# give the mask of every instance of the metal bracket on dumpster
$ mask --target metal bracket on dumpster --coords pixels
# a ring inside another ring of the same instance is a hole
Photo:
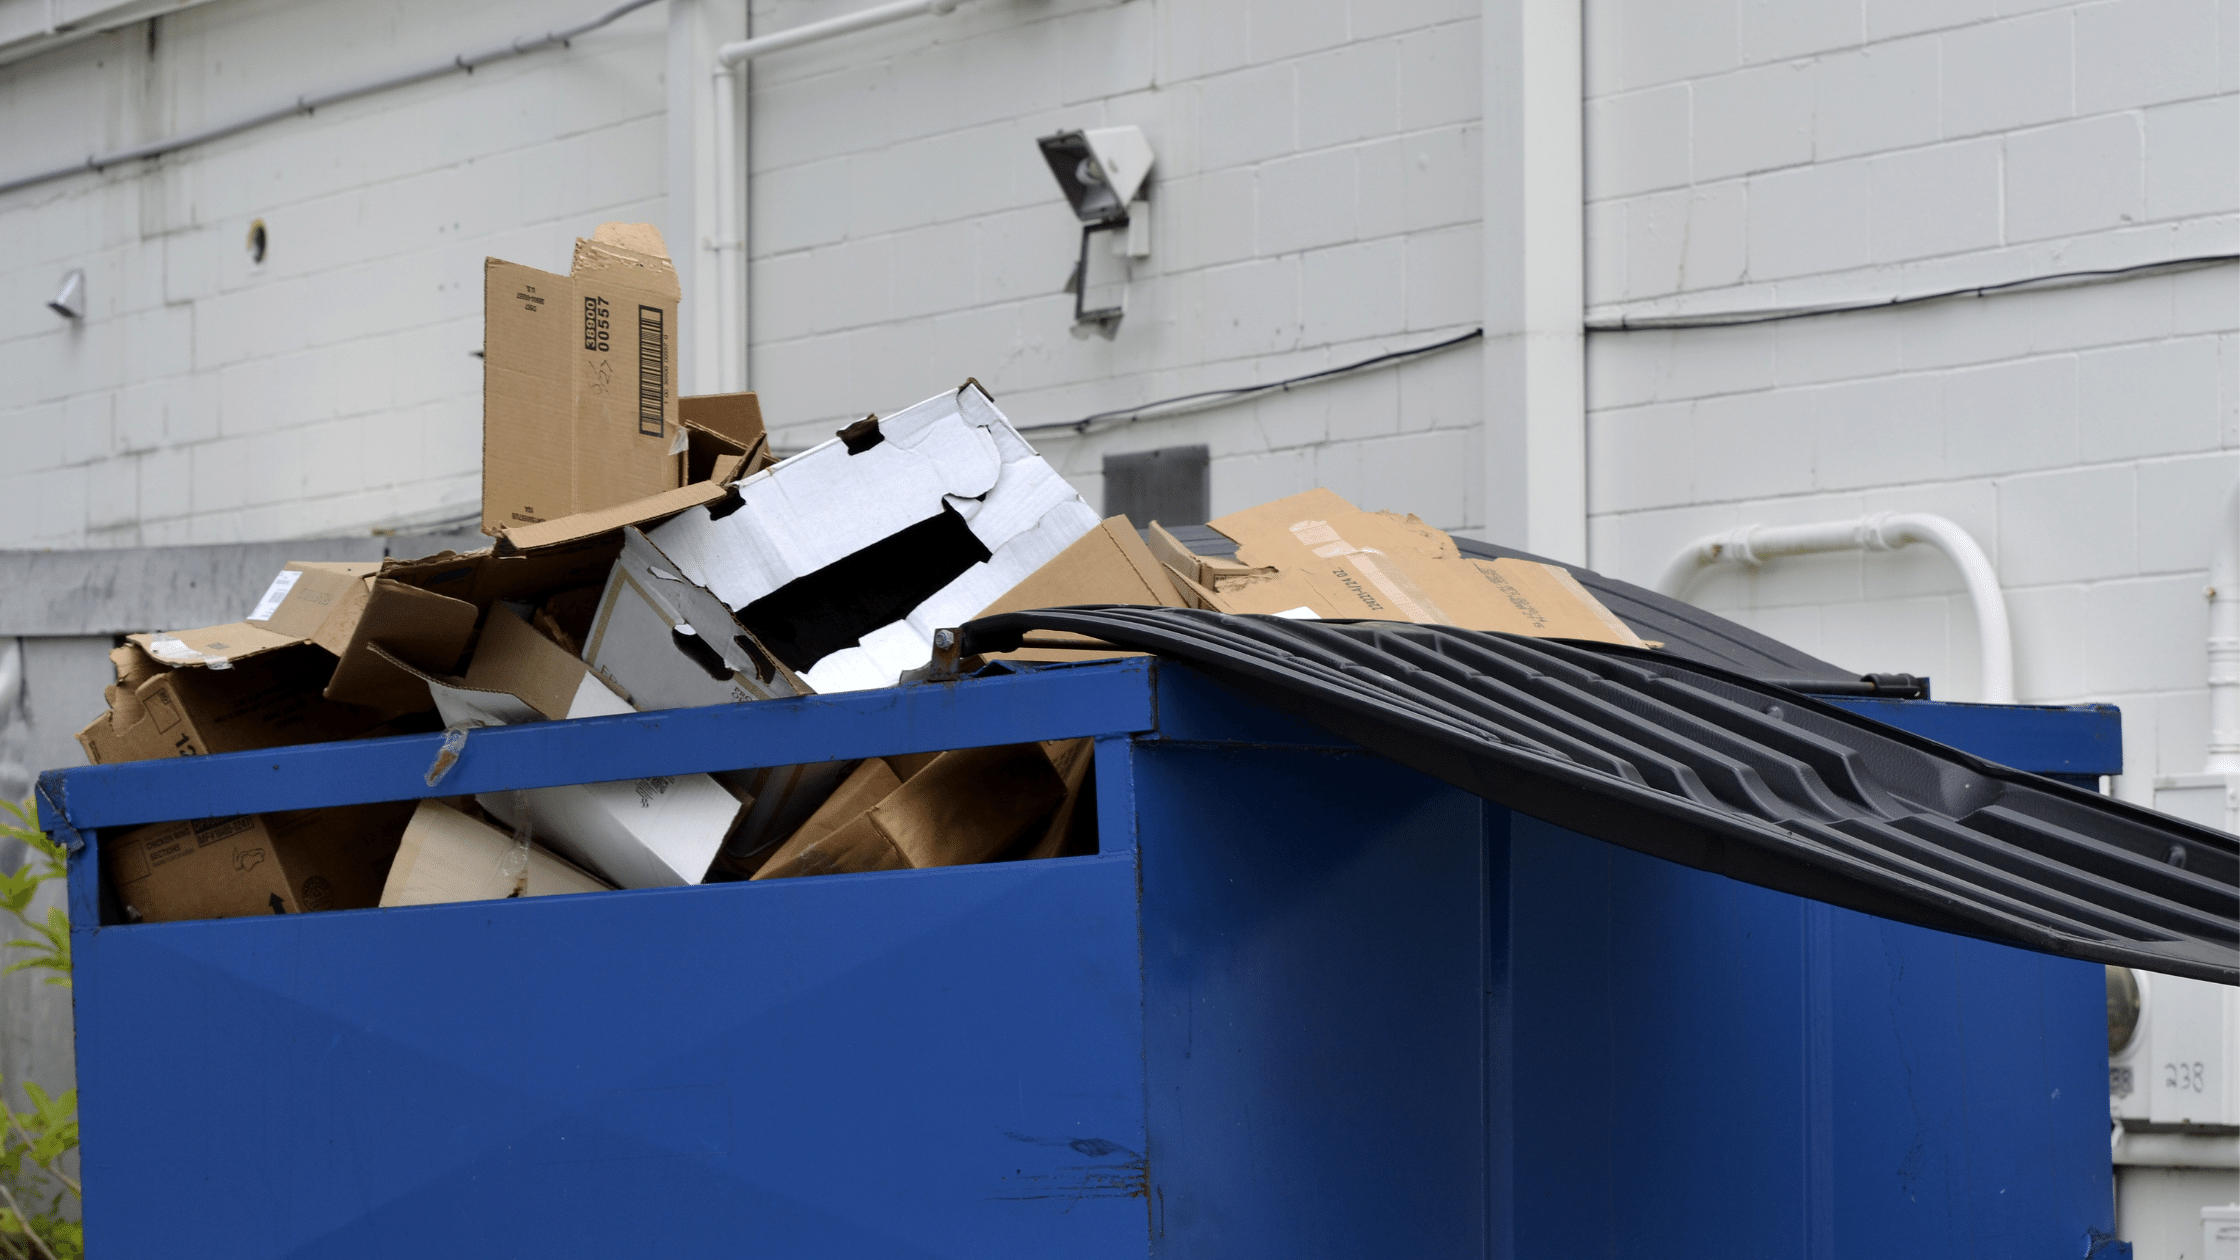
[[[1077,635],[1041,635],[1026,633],[981,632],[969,635],[958,628],[936,629],[933,638],[933,654],[927,665],[900,675],[901,684],[954,681],[978,670],[988,654],[1031,648],[1077,651],[1127,651],[1109,643]]]

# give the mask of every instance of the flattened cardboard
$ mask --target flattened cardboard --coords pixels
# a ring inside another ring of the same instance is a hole
[[[756,879],[967,864],[990,861],[1032,834],[1040,835],[1068,795],[1068,786],[1043,744],[1026,744],[944,752],[913,774],[904,775],[883,759],[868,759],[826,805],[755,874]]]
[[[257,657],[226,671],[163,668],[134,644],[113,651],[121,679],[106,690],[110,708],[76,735],[90,765],[179,756],[190,756],[357,738],[384,733],[388,715],[380,711],[328,701],[319,694],[334,667],[334,659],[313,645],[301,644]]]
[[[679,417],[675,392],[678,282],[658,232],[648,224],[603,224],[590,240],[578,240],[570,275],[562,276],[491,258],[485,264],[483,532],[489,533],[624,504],[679,487],[685,482],[686,457],[675,441]]]
[[[1643,646],[1640,640],[1575,581],[1555,566],[1515,560],[1473,561],[1462,557],[1449,536],[1412,516],[1363,512],[1330,491],[1317,489],[1212,521],[1210,526],[1238,544],[1237,563],[1250,568],[1274,568],[1275,576],[1257,579],[1245,574],[1233,589],[1221,590],[1217,574],[1214,593],[1233,612],[1279,614],[1305,607],[1318,617],[1379,619]]]
[[[820,694],[888,685],[930,659],[933,630],[961,623],[1017,585],[1098,524],[1094,513],[1011,426],[977,385],[971,383],[888,417],[860,422],[835,439],[742,480],[720,508],[691,508],[646,534],[684,580],[711,593],[741,626]]]
[[[410,801],[154,824],[100,845],[103,868],[120,900],[142,920],[151,922],[236,917],[376,906],[413,805]]]
[[[525,873],[518,879],[502,869],[515,847],[514,838],[436,799],[420,800],[405,830],[377,904],[384,907],[433,904],[605,891],[613,887],[537,845],[530,845]]]
[[[1124,515],[1110,517],[1069,545],[1066,549],[974,617],[983,617],[1002,612],[1093,604],[1116,604],[1179,607],[1187,605],[1164,567],[1160,564]],[[1001,659],[1040,661],[1073,661],[1142,655],[1101,649],[1077,651],[1033,647],[999,655]]]

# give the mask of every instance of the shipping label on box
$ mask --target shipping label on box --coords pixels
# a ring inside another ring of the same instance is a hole
[[[563,276],[496,259],[485,261],[483,532],[490,533],[621,505],[686,485],[689,443],[681,439],[675,381],[679,282],[657,231],[645,224],[602,224],[591,240],[579,240],[571,273]]]

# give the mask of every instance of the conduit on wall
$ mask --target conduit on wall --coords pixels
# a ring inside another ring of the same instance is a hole
[[[922,15],[944,16],[954,10],[962,0],[901,0],[891,3],[723,45],[716,54],[712,88],[715,97],[712,164],[717,188],[718,378],[719,393],[746,390],[746,341],[743,324],[746,307],[747,182],[742,150],[746,129],[746,94],[740,90],[737,74],[747,63],[758,57]]]
[[[1979,636],[1983,703],[2011,704],[2015,701],[2011,641],[2006,606],[1993,567],[1976,541],[1957,523],[1937,515],[1884,513],[1854,519],[1785,526],[1750,525],[1704,536],[1687,545],[1669,562],[1654,589],[1677,600],[1705,568],[1718,563],[1736,563],[1755,567],[1776,556],[1851,551],[1887,551],[1915,543],[1929,544],[1945,554],[1960,572],[1973,605]],[[2240,679],[2235,679],[2236,712],[2240,712]],[[2240,601],[2235,601],[2235,625],[2240,629]]]

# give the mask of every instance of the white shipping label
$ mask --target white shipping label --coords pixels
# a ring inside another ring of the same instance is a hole
[[[277,611],[282,602],[302,575],[299,570],[285,570],[277,575],[246,620],[253,622],[268,621]]]

